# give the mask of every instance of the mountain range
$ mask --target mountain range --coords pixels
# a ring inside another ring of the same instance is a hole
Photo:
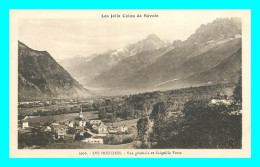
[[[124,59],[145,51],[150,51],[165,47],[169,47],[170,43],[166,41],[164,41],[159,38],[154,34],[151,34],[144,39],[135,43],[127,45],[126,47],[114,50],[109,50],[101,54],[95,54],[90,57],[79,57],[79,56],[71,58],[60,60],[59,63],[76,79],[85,86],[88,87],[88,82],[89,82],[96,77],[101,74],[109,70],[115,65],[119,63],[120,61]]]
[[[241,23],[239,19],[233,18],[227,18],[223,19],[218,19],[206,25],[201,25],[187,40],[183,41],[177,40],[173,42],[171,46],[141,52],[123,59],[108,70],[97,76],[89,82],[86,85],[92,87],[97,87],[110,90],[130,90],[147,91],[167,89],[174,89],[192,86],[226,83],[235,83],[240,73],[242,64],[241,55],[242,40],[241,39]]]
[[[242,62],[242,45],[241,20],[236,18],[222,18],[201,26],[185,41],[176,40],[171,43],[162,40],[154,34],[149,35],[144,39],[120,49],[110,50],[100,54],[95,54],[87,57],[79,56],[61,60],[57,63],[47,51],[36,51],[19,42],[19,98],[34,97],[60,97],[83,96],[87,97],[95,95],[99,92],[102,95],[126,94],[158,90],[176,89],[185,87],[218,84],[235,83],[241,74]]]
[[[94,93],[86,89],[74,79],[71,76],[67,71],[54,60],[48,52],[44,51],[40,51],[34,50],[30,48],[21,42],[18,42],[18,96],[20,100],[29,99],[55,98],[62,98],[83,97],[92,96]]]

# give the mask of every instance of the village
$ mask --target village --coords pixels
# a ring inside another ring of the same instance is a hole
[[[167,111],[166,118],[174,122],[181,122],[185,118],[184,107],[189,108],[190,105],[194,105],[192,99],[198,99],[205,96],[196,96],[187,93],[191,91],[207,93],[206,99],[201,99],[198,104],[202,104],[207,107],[205,111],[215,110],[220,107],[219,113],[225,115],[232,117],[237,117],[241,116],[241,109],[237,110],[232,108],[239,108],[229,96],[223,93],[220,93],[216,95],[208,93],[208,88],[206,92],[202,86],[201,88],[190,88],[186,90],[173,90],[174,94],[169,94],[170,91],[162,93],[160,92],[152,92],[151,95],[143,94],[135,95],[124,97],[115,97],[99,99],[79,101],[78,99],[72,99],[51,101],[41,100],[43,101],[21,102],[19,104],[18,127],[19,143],[18,147],[22,149],[27,148],[32,149],[36,148],[45,149],[43,148],[51,149],[68,148],[66,149],[83,148],[89,149],[94,148],[106,149],[115,148],[135,149],[142,148],[148,148],[152,147],[150,141],[152,136],[154,125],[159,125],[153,121],[158,118],[157,114],[162,109]],[[162,101],[155,102],[152,95],[160,95]],[[178,135],[178,131],[173,129],[172,135]],[[144,100],[140,103],[140,98],[145,96]],[[205,109],[200,107],[199,110]],[[175,100],[170,97],[173,96]],[[43,107],[39,106],[43,104]]]
[[[105,124],[102,120],[96,119],[87,119],[83,114],[82,110],[82,106],[81,105],[81,109],[77,116],[73,119],[71,119],[64,121],[56,121],[49,124],[34,126],[30,125],[30,119],[34,119],[34,116],[27,116],[20,120],[19,121],[19,131],[26,133],[32,133],[36,131],[44,133],[51,133],[54,141],[60,140],[68,142],[72,142],[75,140],[79,140],[86,143],[89,143],[104,144],[104,138],[109,135],[117,135],[128,134],[128,127],[125,125],[120,126],[116,126],[109,124]]]

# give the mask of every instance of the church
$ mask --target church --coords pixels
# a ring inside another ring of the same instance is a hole
[[[75,123],[76,123],[78,127],[82,127],[86,126],[86,123],[87,121],[83,114],[82,110],[82,106],[81,104],[81,109],[78,116],[75,118]]]

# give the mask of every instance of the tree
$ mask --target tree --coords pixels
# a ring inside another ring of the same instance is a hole
[[[184,119],[179,126],[184,128],[181,130],[179,129],[177,134],[169,137],[167,141],[169,146],[173,148],[241,148],[242,126],[241,115],[230,115],[230,108],[224,104],[220,105],[212,105],[206,100],[193,100],[186,103],[183,111],[184,115]],[[168,133],[171,134],[171,132]]]
[[[163,102],[159,102],[155,104],[153,108],[152,113],[150,115],[150,119],[156,119],[159,115],[159,114],[163,115],[167,114],[166,108],[166,104]]]
[[[143,117],[145,118],[141,118],[137,121],[137,125],[138,135],[139,139],[143,142],[145,142],[146,138],[146,132],[148,131],[149,127],[149,121],[147,117]]]
[[[242,102],[242,76],[240,76],[234,89],[233,93],[233,97],[234,101],[236,104],[240,104],[241,106]]]
[[[168,112],[166,108],[166,104],[163,102],[159,102],[154,105],[152,112],[150,116],[151,119],[153,119],[153,125],[152,132],[149,137],[152,146],[154,144],[158,146],[159,146],[164,143],[168,135],[167,128],[164,128],[168,126],[164,123],[167,122],[168,116]]]
[[[51,132],[44,132],[39,129],[36,129],[32,130],[31,138],[30,142],[32,142],[27,145],[32,145],[43,146],[41,147],[45,146],[50,143],[53,142],[53,133]]]
[[[165,112],[158,112],[158,113],[154,120],[153,130],[150,136],[151,147],[156,149],[171,148],[190,148],[188,149],[197,148],[241,148],[242,130],[242,115],[234,115],[230,114],[230,107],[224,104],[214,105],[209,102],[209,100],[191,100],[184,104],[183,114],[177,117],[167,117],[167,114],[161,114]],[[158,109],[158,106],[155,105],[154,110]]]

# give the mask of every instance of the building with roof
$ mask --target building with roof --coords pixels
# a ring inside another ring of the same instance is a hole
[[[103,139],[102,138],[92,137],[90,138],[86,138],[85,140],[81,140],[84,142],[89,143],[95,144],[93,143],[98,144],[103,144]]]
[[[75,121],[69,121],[71,120],[67,121],[66,120],[65,125],[66,125],[72,128],[74,128],[76,124]]]
[[[128,131],[128,127],[124,125],[125,126],[121,126],[117,129],[119,129],[119,131],[124,133]]]
[[[66,129],[65,128],[61,128],[59,129],[58,129],[56,133],[59,140],[59,138],[64,138],[64,137],[66,134]]]
[[[52,130],[50,126],[44,126],[43,128],[42,126],[42,131],[47,132],[51,132],[51,130]]]
[[[58,139],[60,138],[64,138],[64,136],[66,133],[68,129],[69,128],[65,125],[61,125],[57,123],[52,123],[51,127],[51,131],[55,133],[56,134]]]
[[[21,123],[22,129],[28,128],[29,126],[29,121],[27,120],[22,120]]]
[[[82,106],[81,104],[81,109],[78,116],[75,118],[75,122],[77,126],[82,127],[86,126],[86,123],[87,121],[83,114],[82,110]]]
[[[106,125],[102,124],[100,126],[99,124],[98,131],[99,134],[104,134],[108,133],[108,129]]]
[[[90,124],[93,125],[98,125],[102,124],[102,121],[100,120],[90,120]]]

